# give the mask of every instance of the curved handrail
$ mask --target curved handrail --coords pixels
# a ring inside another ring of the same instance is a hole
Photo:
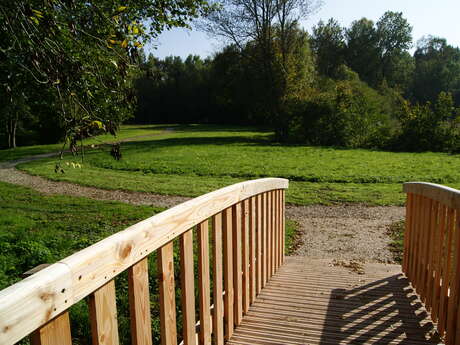
[[[116,276],[161,247],[201,222],[243,200],[268,191],[288,188],[288,180],[277,178],[264,178],[235,184],[201,196],[174,207],[138,223],[72,255],[11,286],[0,292],[0,344],[13,344],[43,325],[108,282]]]
[[[411,182],[407,183],[404,183],[403,188],[404,193],[411,193],[421,195],[428,198],[438,201],[454,209],[460,209],[460,190],[437,184],[432,183],[420,182]]]

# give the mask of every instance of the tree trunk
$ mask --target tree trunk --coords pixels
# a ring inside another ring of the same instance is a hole
[[[18,120],[17,117],[16,118],[10,119],[7,121],[7,125],[6,126],[7,132],[8,148],[16,148],[16,133]]]

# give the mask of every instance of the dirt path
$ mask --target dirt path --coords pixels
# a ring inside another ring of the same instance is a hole
[[[294,254],[319,259],[354,260],[366,262],[393,262],[393,256],[387,247],[391,240],[386,233],[388,225],[404,218],[404,207],[370,207],[362,205],[349,205],[327,206],[313,205],[315,206],[288,206],[286,212],[287,218],[296,221],[299,225],[301,235],[299,239],[301,244]],[[107,200],[124,202],[137,205],[149,205],[168,208],[190,199],[186,197],[162,195],[157,194],[116,190],[108,190],[82,186],[66,182],[57,182],[48,180],[44,178],[27,174],[14,168],[17,164],[55,155],[54,153],[24,158],[15,161],[0,163],[0,181],[11,183],[32,188],[44,194],[59,194],[63,195],[87,197],[98,200]]]

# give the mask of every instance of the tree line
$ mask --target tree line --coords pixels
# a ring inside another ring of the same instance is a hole
[[[268,29],[241,28],[239,24],[230,24],[223,18],[210,18],[204,25],[211,34],[233,36],[234,40],[220,51],[203,60],[199,56],[156,58],[152,55],[143,58],[142,77],[137,80],[138,104],[135,117],[135,122],[227,123],[267,125],[275,129],[278,140],[294,143],[416,151],[435,151],[460,152],[460,49],[448,44],[445,39],[429,36],[419,40],[412,55],[409,51],[413,44],[412,27],[401,13],[388,11],[376,22],[364,18],[355,21],[347,28],[341,27],[336,20],[320,21],[309,34],[298,25],[297,16],[291,23],[282,27],[277,16],[275,21],[266,24],[271,28],[269,38],[260,38],[258,33]],[[219,20],[230,26],[221,32],[214,32],[222,29]],[[242,14],[232,12],[228,16],[241,19]],[[236,37],[239,32],[244,38]]]

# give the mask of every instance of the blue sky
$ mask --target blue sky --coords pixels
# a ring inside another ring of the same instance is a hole
[[[413,27],[413,33],[414,43],[423,36],[429,34],[446,38],[449,44],[460,47],[460,0],[329,0],[324,0],[324,5],[318,12],[303,23],[304,28],[310,32],[312,27],[321,19],[325,21],[331,17],[335,18],[344,26],[348,26],[354,20],[364,17],[377,21],[386,10],[397,11],[402,11],[405,17]],[[157,48],[147,47],[147,51],[161,58],[171,55],[176,55],[184,57],[190,54],[194,54],[206,57],[222,47],[224,43],[210,38],[205,34],[195,30],[175,29],[162,34],[154,44]]]

